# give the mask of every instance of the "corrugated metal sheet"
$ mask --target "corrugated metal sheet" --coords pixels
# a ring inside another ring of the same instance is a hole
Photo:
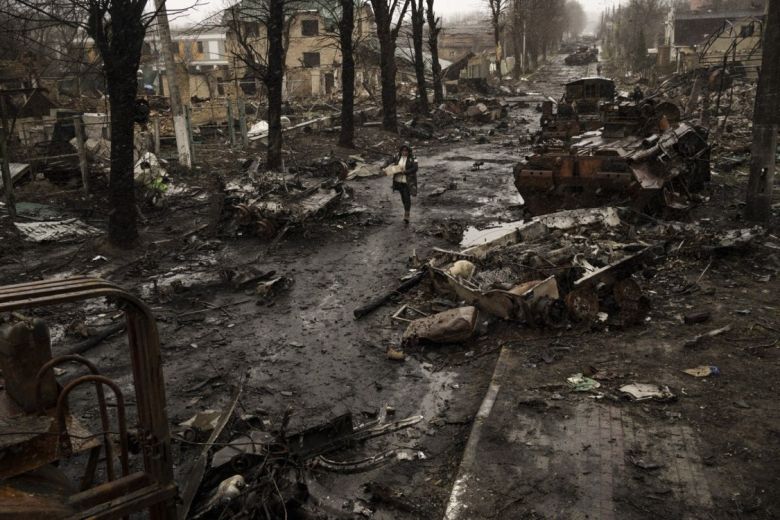
[[[64,242],[99,235],[102,231],[83,222],[77,219],[68,219],[60,221],[35,222],[25,223],[15,223],[16,227],[25,238],[27,240],[35,242],[44,242],[53,241]]]

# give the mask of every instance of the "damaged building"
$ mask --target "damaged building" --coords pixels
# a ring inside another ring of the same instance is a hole
[[[289,36],[289,46],[286,52],[284,84],[285,97],[291,99],[331,97],[340,89],[340,65],[341,61],[336,28],[337,22],[337,11],[325,9],[316,2],[296,2],[295,13],[289,16],[287,29]],[[241,36],[234,30],[228,30],[226,47],[228,55],[232,57],[232,74],[239,81],[244,95],[255,95],[260,81],[253,78],[253,74],[237,56],[242,54],[240,38],[253,47],[256,56],[267,56],[265,28],[254,13],[252,3],[259,0],[245,0],[224,11],[223,19],[228,27],[235,23],[240,23],[242,28]],[[378,84],[379,73],[377,57],[369,50],[376,47],[373,12],[367,4],[356,10],[356,42],[365,49],[357,53],[356,74],[356,85],[374,89]]]

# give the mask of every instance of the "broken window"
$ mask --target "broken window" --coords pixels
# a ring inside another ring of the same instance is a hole
[[[316,52],[304,52],[303,55],[303,63],[304,67],[310,68],[315,67],[320,67],[320,53]]]
[[[319,27],[318,20],[314,19],[315,20],[302,20],[302,36],[306,37],[313,36],[317,36],[319,33]]]
[[[198,41],[196,44],[196,49],[198,54],[202,54],[204,51],[204,47],[203,42]]]
[[[746,38],[747,37],[753,36],[755,30],[754,23],[750,23],[742,26],[740,32],[740,37]]]

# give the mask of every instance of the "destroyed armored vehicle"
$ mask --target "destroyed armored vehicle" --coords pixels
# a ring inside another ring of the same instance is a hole
[[[586,77],[565,84],[565,93],[555,109],[555,103],[552,99],[542,102],[542,115],[540,119],[541,129],[539,136],[541,140],[553,138],[566,140],[585,131],[598,129],[603,125],[602,105],[614,102],[616,90],[614,81],[601,77]]]
[[[337,178],[330,178],[325,181],[311,184],[291,183],[279,181],[270,187],[258,182],[230,183],[226,186],[225,210],[223,216],[227,223],[227,228],[242,235],[255,236],[264,240],[271,240],[291,226],[299,225],[306,221],[315,219],[332,209],[341,199],[345,192],[345,185]]]
[[[541,128],[537,136],[537,143],[552,139],[567,141],[584,132],[603,128],[603,136],[609,138],[621,138],[633,135],[646,137],[678,123],[681,116],[681,110],[675,103],[655,96],[634,100],[617,96],[615,85],[612,80],[600,77],[589,77],[576,80],[566,84],[565,94],[555,108],[555,102],[551,99],[542,103]]]
[[[585,65],[597,62],[598,60],[598,49],[595,47],[581,46],[577,51],[567,56],[564,61],[566,65]]]
[[[614,140],[600,132],[585,133],[568,149],[543,149],[527,157],[514,168],[515,185],[533,214],[547,213],[553,209],[597,206],[603,204],[603,197],[610,196],[623,200],[631,200],[636,209],[652,211],[660,205],[680,209],[684,207],[677,193],[690,193],[701,188],[703,182],[709,180],[709,148],[706,129],[683,123],[645,138],[632,136]]]

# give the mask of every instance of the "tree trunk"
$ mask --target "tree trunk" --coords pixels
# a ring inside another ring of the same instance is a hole
[[[417,90],[420,101],[420,108],[424,114],[429,114],[429,107],[427,93],[425,73],[425,65],[423,51],[423,27],[425,22],[423,4],[423,0],[412,0],[412,25],[414,56],[414,62],[417,84]]]
[[[269,170],[279,171],[282,166],[282,127],[281,123],[282,109],[284,62],[284,0],[270,0],[268,27],[268,70],[265,76],[265,83],[268,90],[268,120],[269,130],[267,152],[267,166]]]
[[[780,2],[770,0],[767,4],[767,12],[763,30],[762,67],[760,73],[756,95],[754,115],[751,168],[748,186],[745,213],[746,220],[768,222],[771,216],[772,195],[774,186],[775,158],[778,128],[780,127],[780,62],[777,58],[780,53]]]
[[[348,148],[354,148],[354,106],[355,84],[355,65],[353,45],[354,17],[354,0],[341,0],[342,16],[340,24],[340,44],[342,56],[342,94],[341,117],[341,129],[339,141],[340,146]]]
[[[134,174],[134,124],[137,75],[146,28],[142,21],[142,6],[130,3],[113,2],[109,9],[111,20],[123,22],[111,26],[111,30],[99,24],[89,24],[88,33],[95,41],[103,59],[110,109],[111,157],[110,162],[108,239],[116,247],[128,248],[135,245],[138,237]]]
[[[381,81],[382,91],[381,95],[383,108],[383,129],[390,131],[397,132],[397,109],[396,82],[395,45],[385,37],[380,36],[380,53]]]
[[[174,59],[173,47],[165,4],[165,0],[155,0],[155,5],[158,12],[157,23],[161,44],[162,55],[168,82],[168,89],[177,147],[179,164],[188,169],[192,167],[192,152],[190,148],[190,141],[186,118],[178,84],[177,65]]]
[[[439,61],[438,42],[438,37],[441,30],[433,9],[434,0],[427,0],[427,19],[429,31],[429,47],[431,55],[433,84],[434,94],[434,100],[437,106],[444,102],[444,98],[442,80],[442,69]]]
[[[502,53],[500,49],[500,18],[496,17],[493,20],[493,32],[495,53],[496,59],[497,71],[499,78],[501,75],[501,65]]]
[[[136,78],[136,68],[128,67],[128,70],[117,71],[107,76],[110,110],[111,141],[109,199],[110,208],[108,229],[110,242],[117,247],[128,248],[134,246],[138,237],[136,204],[134,180],[134,122]]]
[[[522,75],[521,65],[522,63],[522,30],[521,5],[519,1],[515,1],[512,7],[512,25],[513,29],[512,34],[513,54],[515,58],[515,63],[512,72],[514,79],[519,79]]]
[[[380,60],[383,114],[383,129],[393,132],[397,132],[397,117],[396,74],[395,51],[396,45],[395,36],[392,26],[393,22],[387,0],[371,0],[374,8],[375,18],[380,49]]]

